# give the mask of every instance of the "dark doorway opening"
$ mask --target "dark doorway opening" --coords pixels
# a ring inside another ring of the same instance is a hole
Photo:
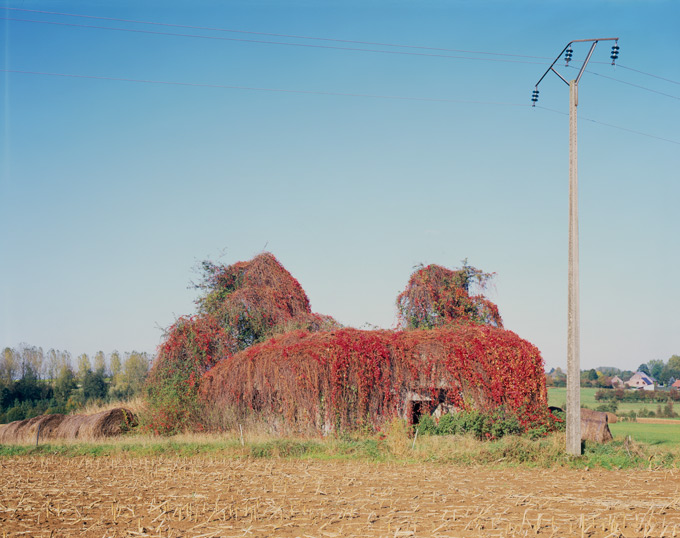
[[[410,423],[416,426],[419,422],[423,411],[423,401],[411,401],[410,418]]]

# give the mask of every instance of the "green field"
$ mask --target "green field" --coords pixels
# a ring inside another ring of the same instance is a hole
[[[609,425],[611,431],[615,438],[624,438],[629,435],[636,441],[658,446],[673,447],[680,446],[680,423],[656,424],[629,422],[619,422]],[[655,411],[659,403],[620,402],[617,413],[627,413],[631,411],[638,411],[645,409]],[[550,387],[548,391],[548,404],[564,408],[566,397],[566,387]],[[595,400],[595,394],[598,389],[592,388],[581,388],[581,406],[593,409],[602,403]]]
[[[631,411],[636,411],[647,410],[656,411],[660,403],[630,402],[619,402],[617,413],[627,413]],[[595,409],[600,405],[607,402],[595,400],[595,393],[600,389],[594,388],[580,388],[581,400],[581,406],[591,409]],[[566,400],[566,387],[550,387],[548,390],[548,401],[549,405],[564,408]]]
[[[609,425],[612,435],[616,438],[624,438],[629,435],[635,441],[657,446],[674,447],[680,446],[680,423],[660,424],[639,423],[631,422],[618,422]]]

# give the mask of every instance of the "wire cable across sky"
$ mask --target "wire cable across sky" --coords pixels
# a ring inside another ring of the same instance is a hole
[[[487,105],[521,107],[529,107],[529,103],[521,103],[486,101],[445,98],[420,97],[389,95],[309,90],[302,90],[245,86],[187,82],[143,79],[63,73],[21,70],[0,69],[0,72],[20,74],[48,76],[70,78],[139,83],[208,88],[268,92],[273,92],[342,97],[355,97],[375,99],[383,99],[407,101],[414,101]]]
[[[275,41],[195,34],[165,32],[159,31],[117,27],[90,25],[53,21],[43,21],[6,17],[0,17],[0,20],[5,20],[15,22],[52,25],[59,26],[124,32],[140,34],[224,41],[308,48],[346,51],[408,56],[442,58],[477,61],[543,65],[543,62],[502,58],[495,58],[464,56],[432,53],[374,49],[353,47]]]
[[[0,69],[0,72],[18,74],[107,81],[126,82],[178,86],[249,91],[328,96],[394,100],[401,101],[411,101],[499,106],[518,107],[531,107],[530,103],[521,103],[494,101],[470,100],[447,98],[419,97],[342,92],[290,89],[201,83],[116,77],[24,70]],[[680,142],[650,134],[584,117],[578,116],[582,119],[593,123],[678,145]],[[568,113],[538,105],[534,108],[538,108],[563,115],[568,115]]]
[[[274,33],[201,26],[168,23],[88,15],[21,8],[0,7],[3,10],[72,17],[106,21],[148,25],[196,30],[234,33],[284,38],[308,40],[389,47],[446,52],[452,52],[472,54],[511,57],[533,59],[550,59],[546,57],[507,53],[503,53],[462,49],[400,44],[371,41],[367,41],[343,39],[279,33]]]
[[[469,49],[452,48],[382,42],[378,41],[355,40],[304,35],[255,31],[206,26],[171,23],[133,19],[109,17],[73,13],[10,7],[0,7],[0,10],[66,17],[144,25],[238,34],[318,41],[408,49],[469,54],[538,60],[550,60],[550,57],[534,55],[473,50]],[[627,66],[617,62],[617,67],[674,84],[680,85],[678,81]],[[164,35],[186,37],[211,38],[207,36],[158,32],[157,35]],[[8,17],[1,19],[50,24],[59,24],[58,22],[33,20],[29,19],[13,19]],[[131,29],[78,25],[73,24],[78,27],[131,31]],[[338,47],[339,50],[352,50],[364,52],[390,52],[369,49],[347,48]],[[253,40],[251,42],[281,45],[293,45],[290,43],[284,43]],[[594,64],[608,64],[608,62],[593,61]],[[474,58],[462,57],[459,59],[478,59],[483,60],[483,58]],[[455,56],[442,55],[441,57],[459,58]],[[525,62],[529,63],[541,63],[539,62]],[[247,42],[251,40],[242,40]]]
[[[607,75],[590,70],[586,69],[585,71],[590,74],[591,74],[614,81],[619,83],[624,84],[640,89],[657,94],[674,99],[680,100],[680,96],[676,96],[671,94],[666,93],[647,87],[629,82]],[[578,70],[579,68],[576,66],[570,65],[569,68]]]

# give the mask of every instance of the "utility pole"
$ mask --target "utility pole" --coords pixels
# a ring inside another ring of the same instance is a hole
[[[568,321],[567,364],[566,441],[566,452],[572,455],[581,455],[580,382],[580,327],[579,282],[579,262],[578,195],[577,152],[577,126],[578,84],[598,42],[603,41],[615,41],[611,54],[612,66],[618,57],[618,38],[603,38],[570,41],[564,48],[536,84],[532,96],[532,107],[538,100],[538,86],[550,70],[569,86],[569,221],[568,274]],[[572,59],[573,54],[572,43],[592,42],[589,51],[575,79],[568,81],[555,70],[554,66],[563,55],[567,66]]]

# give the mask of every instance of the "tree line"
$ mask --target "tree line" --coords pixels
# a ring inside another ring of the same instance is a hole
[[[0,354],[0,424],[33,417],[41,414],[74,412],[88,405],[129,399],[140,393],[153,358],[146,353],[133,351],[121,353],[114,351],[108,354],[98,350],[91,358],[86,352],[74,358],[69,351],[50,349],[46,352],[40,347],[23,344],[16,348],[5,347]]]
[[[680,355],[672,355],[667,361],[661,360],[651,360],[638,366],[637,370],[644,373],[654,379],[658,386],[667,387],[680,378]],[[613,367],[600,367],[596,369],[584,370],[580,371],[580,386],[585,387],[611,388],[613,379],[616,375],[624,382],[629,380],[636,372],[629,370],[623,370]],[[547,386],[566,386],[566,374],[559,368],[555,368],[546,374]]]

